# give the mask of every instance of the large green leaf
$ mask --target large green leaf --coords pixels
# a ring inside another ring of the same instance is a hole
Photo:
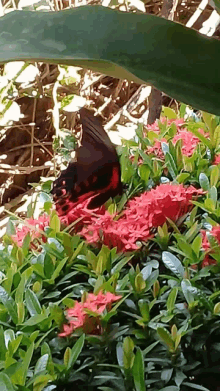
[[[153,15],[125,13],[99,6],[87,6],[58,12],[44,12],[16,11],[8,14],[1,18],[0,31],[0,62],[3,63],[15,60],[27,60],[60,63],[85,67],[119,78],[124,78],[142,83],[147,82],[176,99],[187,103],[197,108],[219,115],[220,75],[219,71],[220,55],[220,42],[215,39],[203,36],[194,30]]]

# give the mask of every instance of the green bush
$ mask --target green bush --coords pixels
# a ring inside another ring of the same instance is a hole
[[[218,162],[219,118],[203,113],[203,121],[177,119],[174,111],[164,110],[169,119],[164,118],[146,129],[139,129],[134,141],[124,141],[120,149],[123,182],[127,183],[127,189],[121,198],[107,202],[105,214],[94,215],[81,226],[63,227],[51,205],[45,192],[48,187],[44,183],[41,195],[45,202],[44,207],[48,214],[43,214],[37,221],[31,218],[22,222],[11,216],[0,252],[0,342],[0,389],[10,391],[94,390],[112,391],[131,390],[140,391],[148,389],[155,391],[216,390],[219,385],[220,337],[219,327],[220,305],[220,263],[220,219],[219,187],[220,173]],[[106,226],[100,231],[97,223],[106,217],[114,233],[115,241],[123,244],[120,252],[115,246]],[[98,236],[88,244],[82,237],[93,238],[95,231]],[[184,116],[184,105],[179,112]],[[68,233],[75,228],[75,234]]]

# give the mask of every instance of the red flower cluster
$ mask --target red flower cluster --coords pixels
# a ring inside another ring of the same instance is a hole
[[[100,335],[103,331],[101,325],[101,316],[105,310],[109,311],[113,303],[121,299],[122,296],[118,296],[108,292],[104,294],[100,291],[97,295],[89,293],[87,297],[85,302],[76,302],[73,308],[69,308],[66,312],[68,323],[63,325],[63,331],[58,335],[61,337],[65,337],[71,335],[74,331],[78,329],[82,329],[84,333],[89,334],[96,334]]]
[[[182,141],[182,154],[189,157],[192,156],[197,146],[200,141],[198,137],[195,136],[192,132],[188,131],[185,129],[178,131],[177,133],[174,137],[172,141],[174,145],[175,145],[177,141],[181,139]],[[197,130],[204,136],[206,136],[202,128]]]
[[[201,230],[202,236],[202,247],[206,253],[205,257],[202,263],[202,268],[206,266],[215,265],[217,264],[216,260],[215,260],[212,258],[210,256],[214,250],[211,249],[210,243],[208,240],[207,235],[207,231],[203,230]],[[212,235],[220,246],[220,226],[214,226],[210,232],[210,235]]]
[[[175,145],[180,138],[182,141],[182,154],[189,157],[192,156],[197,146],[200,141],[198,137],[196,137],[192,132],[185,130],[187,129],[179,130],[178,128],[176,135],[173,137],[172,142]],[[167,144],[167,140],[163,138],[164,139],[158,140],[156,139],[153,146],[147,148],[147,153],[149,154],[153,153],[153,154],[161,159],[164,159],[164,154],[162,150],[161,144],[162,142],[166,142]],[[203,136],[206,136],[203,131],[202,129],[198,129]]]
[[[31,219],[25,219],[24,221],[24,225],[20,228],[16,228],[16,235],[13,235],[12,238],[17,244],[20,248],[23,244],[23,241],[25,237],[28,233],[30,233],[31,239],[34,240],[34,239],[42,237],[42,234],[38,231],[44,231],[45,227],[49,226],[49,216],[45,215],[41,215],[38,219],[29,218]],[[26,222],[29,225],[25,225]],[[34,226],[31,229],[30,226]]]
[[[198,195],[203,194],[203,190],[198,190],[191,186],[186,189],[183,185],[161,184],[155,189],[144,193],[130,201],[122,217],[116,220],[107,212],[98,219],[93,217],[90,225],[83,228],[81,233],[89,243],[96,244],[100,242],[110,247],[117,247],[118,251],[129,251],[138,249],[137,241],[145,241],[152,237],[152,229],[162,225],[166,222],[166,217],[176,222],[182,216],[189,211],[192,205],[191,200]]]

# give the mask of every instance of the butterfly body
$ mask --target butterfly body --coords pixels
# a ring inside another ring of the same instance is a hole
[[[111,142],[100,122],[89,110],[82,108],[80,112],[82,127],[82,134],[81,145],[76,151],[76,156],[74,161],[70,163],[66,170],[62,171],[61,175],[54,183],[52,191],[56,205],[57,210],[59,215],[64,215],[77,204],[87,199],[92,198],[87,206],[88,209],[94,209],[102,205],[111,197],[113,197],[122,192],[121,175],[120,166],[118,156],[114,146]]]

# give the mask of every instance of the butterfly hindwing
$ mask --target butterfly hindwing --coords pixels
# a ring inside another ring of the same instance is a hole
[[[54,183],[52,191],[59,216],[65,214],[77,204],[88,198],[92,197],[87,207],[91,209],[97,208],[106,202],[110,197],[114,197],[122,191],[120,166],[117,154],[115,148],[101,124],[99,120],[88,110],[84,108],[80,110],[80,114],[82,125],[82,134],[81,145],[76,151],[76,161],[70,163],[66,170],[62,171],[60,176]]]

